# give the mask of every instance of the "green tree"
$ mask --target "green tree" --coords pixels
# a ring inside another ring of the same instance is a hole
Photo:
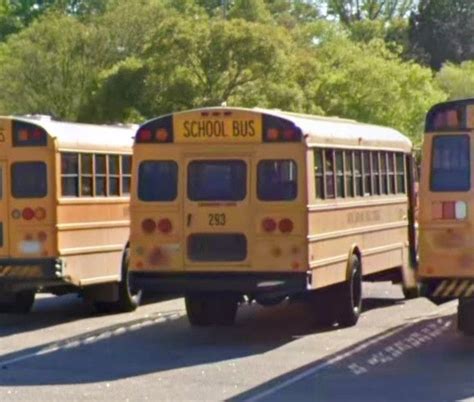
[[[357,21],[368,20],[377,20],[390,21],[402,17],[406,17],[416,4],[416,0],[327,0],[319,2],[327,8],[329,14],[338,17],[341,22],[347,25]]]
[[[248,21],[266,23],[270,22],[272,17],[263,0],[234,0],[233,4],[228,13],[229,18],[240,18],[244,19]]]
[[[58,14],[47,14],[17,35],[11,36],[8,41],[0,47],[0,79],[2,86],[0,93],[0,103],[3,107],[2,113],[24,114],[31,113],[49,114],[59,118],[71,120],[76,120],[80,109],[87,100],[97,69],[96,55],[91,46],[90,40],[91,34],[90,29],[72,17]]]
[[[440,87],[447,93],[450,100],[474,97],[474,61],[467,61],[457,65],[449,62],[445,63],[441,69],[436,75],[436,80]]]
[[[315,47],[312,51],[314,56],[307,60],[307,69],[303,64],[299,75],[305,80],[304,93],[309,105],[318,105],[326,114],[353,118],[359,121],[395,127],[412,138],[415,142],[419,142],[422,124],[425,113],[432,104],[445,99],[444,93],[434,84],[431,71],[418,65],[402,61],[398,55],[388,50],[383,41],[373,41],[368,44],[356,44],[344,38],[340,38]]]
[[[412,45],[414,54],[418,54],[418,58],[427,61],[431,67],[438,70],[446,60],[457,63],[474,58],[474,48],[473,44],[474,30],[474,3],[470,0],[420,0],[417,12],[413,14],[410,20],[410,41]]]

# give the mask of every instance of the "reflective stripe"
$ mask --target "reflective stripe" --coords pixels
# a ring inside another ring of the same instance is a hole
[[[471,296],[474,292],[474,283],[471,283],[470,287],[467,289],[464,295],[464,296],[468,297]]]
[[[464,280],[458,287],[455,291],[454,294],[454,296],[459,297],[465,290],[468,286],[469,286],[470,282],[469,280]]]
[[[448,280],[444,280],[436,289],[431,296],[436,297],[440,296],[440,293],[448,286],[449,282]]]
[[[453,280],[446,289],[442,292],[442,296],[447,297],[449,297],[455,289],[459,282],[458,280]]]

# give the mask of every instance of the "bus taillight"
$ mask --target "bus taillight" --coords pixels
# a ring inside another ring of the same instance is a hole
[[[437,202],[433,203],[432,211],[433,219],[442,220],[462,220],[466,219],[467,215],[467,204],[463,201],[445,201],[443,202]]]
[[[140,129],[137,134],[136,141],[140,143],[151,142],[152,140],[152,134],[151,130],[147,129]]]
[[[25,122],[19,121],[13,121],[13,146],[47,146],[47,133],[43,128],[33,124]]]
[[[172,230],[172,225],[171,221],[167,218],[163,218],[165,219],[161,219],[158,223],[158,228],[161,233],[167,234],[171,232]]]
[[[275,231],[277,227],[277,224],[274,219],[270,218],[265,218],[262,222],[262,227],[265,232],[270,232],[268,233]]]
[[[293,224],[292,220],[288,219],[289,218],[285,218],[280,221],[278,226],[280,231],[283,233],[291,233],[293,230],[294,225]]]
[[[22,214],[23,219],[27,220],[31,220],[35,217],[35,213],[33,209],[28,207],[23,209]]]
[[[145,233],[150,234],[154,232],[156,228],[156,224],[154,220],[149,218],[148,219],[144,219],[142,222],[142,229]]]

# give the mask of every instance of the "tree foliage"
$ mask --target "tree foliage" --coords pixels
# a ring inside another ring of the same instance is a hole
[[[0,0],[0,21],[11,21],[3,26],[5,40],[0,46],[1,79],[0,113],[45,113],[64,119],[102,123],[111,122],[139,122],[157,115],[207,105],[255,106],[353,118],[365,122],[393,126],[418,140],[424,114],[431,104],[459,92],[454,84],[473,70],[467,65],[448,65],[434,79],[430,69],[408,60],[408,20],[404,17],[412,1],[376,1],[260,0],[91,0],[57,0],[34,1]],[[339,9],[338,19],[322,17],[328,10],[334,14]],[[23,8],[12,7],[21,3]]]
[[[419,53],[422,60],[424,59],[429,63],[431,67],[438,70],[445,61],[460,62],[474,58],[474,43],[472,39],[474,36],[474,2],[471,0],[420,0],[417,12],[410,18],[410,37],[412,45],[415,51]]]

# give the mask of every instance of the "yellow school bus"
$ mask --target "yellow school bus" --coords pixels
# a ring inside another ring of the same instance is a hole
[[[129,222],[129,199],[131,176],[131,154],[135,127],[100,126],[59,122],[45,116],[0,117],[0,312],[27,312],[32,308],[36,292],[60,293],[79,292],[102,310],[131,310],[136,307],[140,294],[130,294],[127,281]]]
[[[308,297],[318,317],[338,321],[340,325],[355,325],[361,312],[362,279],[402,281],[407,296],[415,296],[417,287],[412,267],[413,256],[410,247],[414,240],[411,142],[396,130],[335,118],[327,118],[270,110],[217,107],[194,110],[171,114],[148,121],[139,128],[135,140],[132,174],[134,181],[131,197],[131,288],[153,291],[184,291],[188,317],[191,325],[230,324],[234,322],[238,304],[244,300],[253,300],[264,305],[272,305],[288,297]]]
[[[420,256],[419,279],[422,283],[425,295],[435,302],[440,303],[457,298],[459,299],[458,316],[458,328],[467,334],[474,334],[474,255],[472,229],[473,217],[471,209],[474,205],[471,201],[472,187],[472,155],[474,122],[474,98],[437,104],[427,113],[423,150],[423,158],[421,167],[419,224],[420,228]]]

